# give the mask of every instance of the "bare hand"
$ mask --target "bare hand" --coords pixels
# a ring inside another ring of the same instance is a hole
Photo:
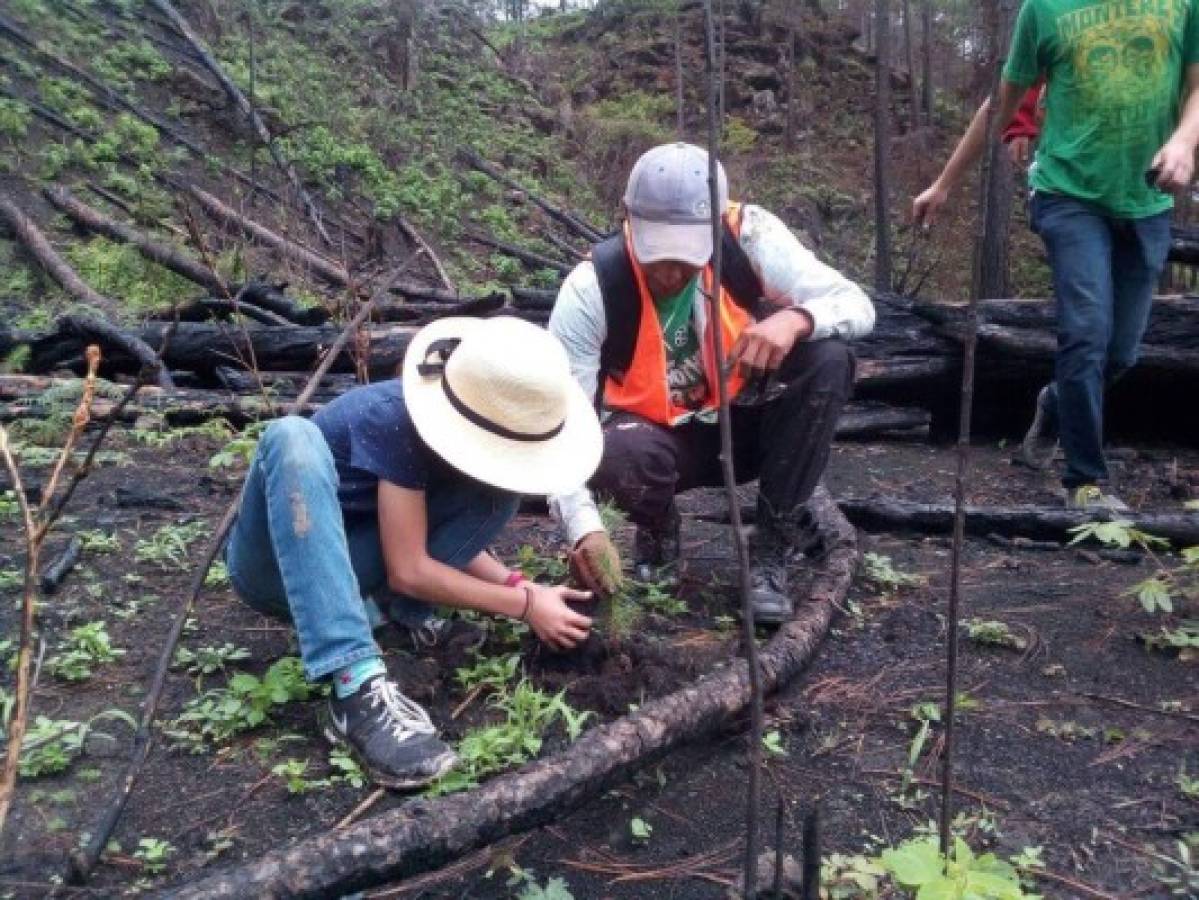
[[[1157,187],[1164,192],[1177,193],[1184,191],[1190,186],[1194,175],[1194,148],[1184,146],[1185,142],[1178,142],[1171,140],[1155,155],[1150,168],[1158,172],[1156,183]]]
[[[590,592],[577,590],[564,586],[553,587],[531,584],[532,596],[527,617],[528,623],[540,640],[558,650],[569,650],[588,637],[592,619],[575,612],[567,606],[567,601],[589,601],[593,598]]]
[[[1026,168],[1031,160],[1032,140],[1027,136],[1018,136],[1008,142],[1008,150],[1009,156],[1013,164],[1021,168]]]
[[[913,200],[912,213],[913,221],[919,226],[926,229],[930,228],[949,199],[948,191],[935,183]]]
[[[777,370],[797,342],[808,338],[813,332],[813,322],[810,314],[802,310],[784,309],[759,322],[752,324],[743,331],[730,352],[729,366],[739,365],[744,373],[752,377]]]

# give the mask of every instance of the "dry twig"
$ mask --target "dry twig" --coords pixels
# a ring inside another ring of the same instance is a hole
[[[87,352],[88,371],[82,396],[74,414],[71,428],[36,509],[31,508],[10,443],[7,430],[0,426],[0,452],[12,483],[21,511],[26,543],[25,571],[14,705],[12,717],[6,728],[8,740],[3,768],[0,772],[0,833],[2,833],[14,796],[22,745],[26,731],[32,680],[30,676],[40,554],[46,537],[58,517],[59,508],[50,506],[66,461],[89,419],[91,402],[94,398],[96,374],[100,361],[99,347],[89,345]]]

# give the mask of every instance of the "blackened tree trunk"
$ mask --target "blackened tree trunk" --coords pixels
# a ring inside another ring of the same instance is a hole
[[[922,0],[922,100],[926,123],[933,125],[934,103],[934,95],[932,65],[933,23],[932,0]]]
[[[911,16],[911,0],[903,0],[904,37],[905,41],[906,58],[909,80],[909,90],[911,105],[911,130],[916,131],[920,126],[920,109],[914,58],[913,35]]]
[[[681,141],[685,139],[684,69],[683,64],[681,10],[675,10],[675,27],[674,40],[675,60],[677,139]]]
[[[786,63],[786,102],[784,132],[784,146],[789,151],[794,148],[795,130],[795,123],[797,111],[797,84],[796,69],[797,37],[798,21],[801,14],[799,0],[796,0],[788,6],[788,18],[787,43],[785,55]]]
[[[888,162],[891,128],[890,116],[891,90],[890,0],[876,0],[874,23],[876,54],[876,102],[874,120],[874,171],[876,250],[875,271],[875,288],[880,291],[890,291],[892,283],[892,256],[889,223],[890,200]]]
[[[983,227],[976,293],[979,298],[999,298],[1008,296],[1010,235],[1014,188],[1013,167],[992,126],[983,173],[986,180]],[[1012,26],[1013,0],[988,0],[984,7],[989,51],[987,84],[994,84],[997,69],[1005,55],[1006,39]]]

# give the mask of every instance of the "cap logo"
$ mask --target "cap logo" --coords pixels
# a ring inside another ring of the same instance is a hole
[[[699,200],[694,204],[693,211],[695,216],[700,217],[706,217],[710,216],[710,205],[708,200]]]

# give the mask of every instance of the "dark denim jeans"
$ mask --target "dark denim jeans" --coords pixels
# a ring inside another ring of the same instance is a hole
[[[1108,472],[1103,452],[1103,408],[1105,388],[1136,364],[1139,345],[1148,322],[1153,292],[1163,269],[1170,244],[1170,211],[1143,219],[1116,219],[1090,204],[1066,196],[1036,192],[1030,205],[1030,225],[1044,242],[1052,271],[1057,314],[1058,345],[1050,410],[1056,408],[1060,437],[1066,460],[1063,484],[1068,488],[1107,481]]]
[[[307,677],[315,681],[360,659],[379,655],[364,595],[393,601],[393,617],[415,622],[433,614],[432,606],[393,595],[388,589],[376,515],[344,519],[337,497],[338,478],[333,458],[318,427],[304,418],[289,416],[272,423],[263,434],[245,482],[239,515],[225,552],[230,578],[239,597],[258,611],[294,622]],[[448,565],[461,569],[490,544],[516,512],[519,497],[464,479],[434,485],[427,495],[429,556]]]

